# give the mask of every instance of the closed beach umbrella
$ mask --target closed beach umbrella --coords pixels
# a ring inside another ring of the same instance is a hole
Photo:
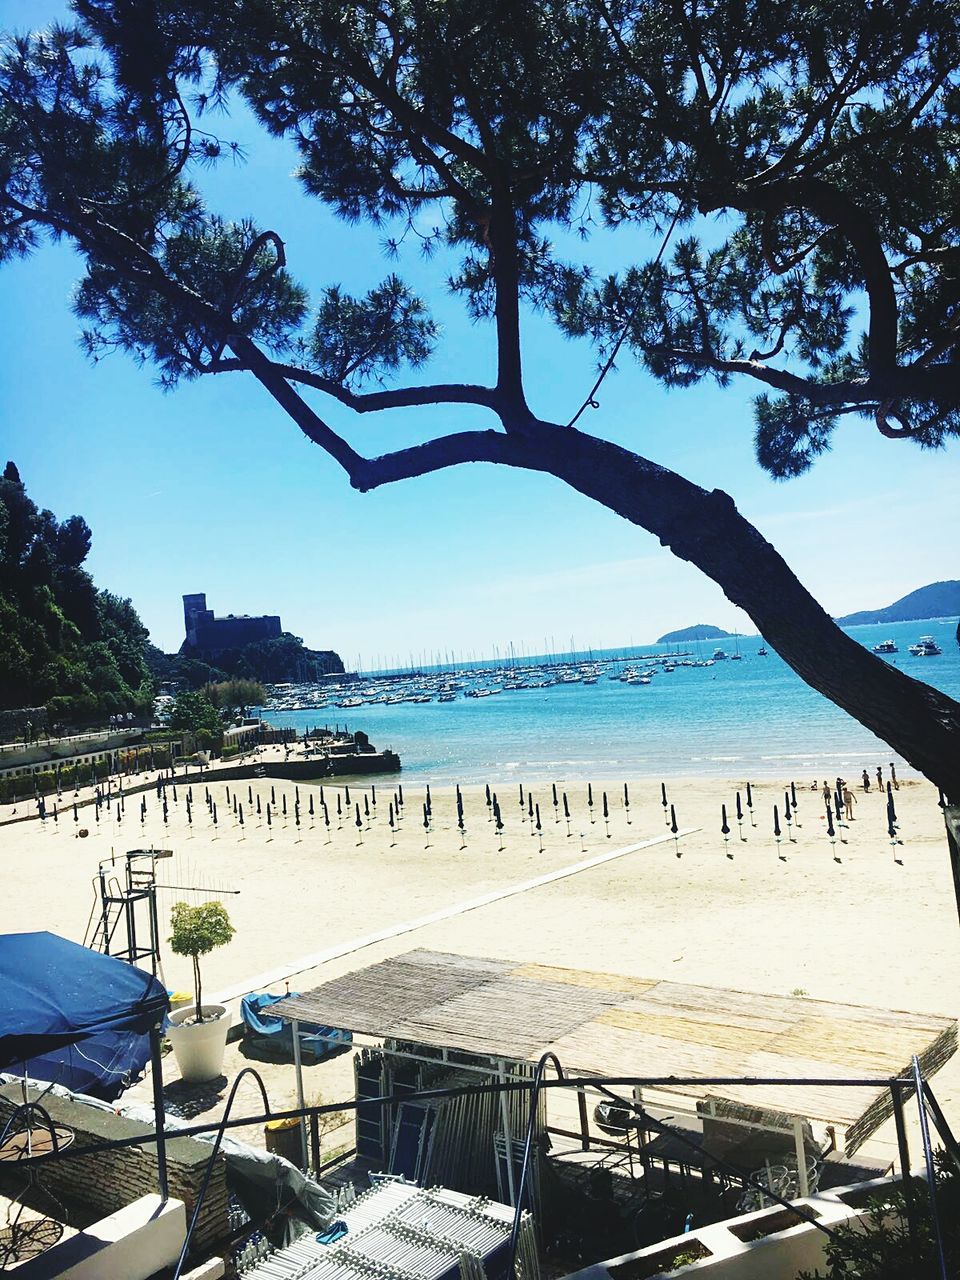
[[[426,789],[426,806],[428,815],[432,815],[432,804],[430,786],[428,783]]]
[[[562,802],[564,817],[568,822],[570,818],[570,813],[567,793],[564,791],[562,794]]]
[[[266,808],[266,818],[268,827],[272,827],[272,820],[271,805],[268,801]]]
[[[536,804],[535,809],[535,825],[537,832],[541,831],[541,820],[540,815],[539,804]]]
[[[73,805],[73,818],[75,823],[78,822],[78,812],[77,805],[75,802]],[[44,810],[41,804],[41,816],[43,816]]]
[[[253,804],[252,786],[248,786],[248,804],[251,805]]]
[[[834,839],[835,835],[835,830],[833,820],[833,812],[829,800],[826,805],[826,810],[827,832],[829,838]]]
[[[273,785],[271,785],[270,793],[271,799],[271,805],[275,806],[275,789]]]
[[[588,783],[588,788],[587,799],[588,807],[592,809],[593,805],[593,801],[592,784]]]
[[[350,801],[350,792],[348,784],[344,789],[345,795],[345,802],[349,807]]]
[[[315,811],[314,808],[314,798],[312,793],[310,794],[308,805],[308,810],[311,820],[314,816]]]
[[[217,803],[213,802],[212,807],[212,820],[214,825],[218,825],[217,808],[216,804]],[[269,814],[268,816],[268,822],[269,820]]]
[[[555,810],[558,808],[559,801],[556,783],[552,783],[552,803]]]
[[[523,784],[521,782],[519,785],[519,804],[522,809],[525,803]]]
[[[736,817],[738,822],[742,822],[743,815],[740,792],[736,791]]]
[[[779,840],[782,833],[780,825],[778,806],[774,804],[773,813],[773,826],[775,837]]]
[[[430,815],[426,804],[424,801],[423,808],[423,825],[425,830],[429,832],[430,820]]]
[[[238,807],[238,814],[239,824],[241,827],[244,826],[244,821],[243,806],[241,802]]]
[[[256,799],[256,812],[258,816],[261,816],[262,811],[261,806],[261,800],[258,792]]]
[[[730,829],[728,823],[726,805],[722,804],[721,808],[722,812],[721,832],[726,838],[730,833]]]
[[[377,804],[376,795],[376,789],[375,784],[371,784],[371,791],[370,793],[371,803],[375,810]]]
[[[295,800],[298,805],[299,803],[299,787],[295,785]]]
[[[534,802],[532,792],[528,792],[528,816],[532,821],[534,810]]]
[[[342,815],[342,810],[341,797],[339,793],[337,795],[337,808],[338,820]]]
[[[388,824],[390,828],[393,832],[395,822],[393,804],[391,800],[388,806]]]
[[[282,797],[282,812],[284,817],[288,816],[287,815],[287,803],[286,794],[284,793]]]
[[[398,784],[398,795],[399,805],[401,809],[404,807],[404,801],[402,784]]]
[[[896,823],[897,817],[893,796],[892,784],[888,781],[886,785],[887,793],[887,808],[888,820],[891,825]]]
[[[325,804],[324,793],[324,789],[321,784],[319,791],[319,802],[322,806]]]
[[[485,801],[487,806],[490,807],[492,806],[491,790],[489,784],[485,784]],[[459,794],[459,787],[458,789],[458,796]]]
[[[602,811],[605,819],[609,818],[609,810],[607,793],[604,791],[602,794]]]
[[[795,782],[791,781],[790,788],[791,798],[794,810],[797,806],[796,788]]]
[[[675,808],[673,804],[670,804],[670,828],[675,837],[676,837],[678,830],[678,825],[675,812]]]
[[[367,818],[369,818],[370,810],[368,797],[365,794],[364,799],[364,813]]]

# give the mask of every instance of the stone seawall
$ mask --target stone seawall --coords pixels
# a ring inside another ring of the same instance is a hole
[[[305,760],[273,761],[266,763],[250,763],[205,769],[202,774],[198,771],[177,775],[176,784],[244,780],[261,777],[300,782],[339,777],[399,772],[402,768],[399,756],[391,751],[350,753],[321,756]]]

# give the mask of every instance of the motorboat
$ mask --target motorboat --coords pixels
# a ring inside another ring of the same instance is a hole
[[[724,660],[726,660],[728,656],[723,649],[718,647],[714,651],[712,658],[713,662]]]
[[[935,640],[932,636],[922,636],[918,642],[914,645],[909,646],[908,650],[912,655],[920,657],[937,656],[942,654],[942,650]]]
[[[763,657],[768,656],[768,651],[765,646],[761,646],[757,651],[757,657]]]
[[[894,654],[898,652],[898,648],[895,642],[891,639],[887,639],[873,646],[873,652],[878,655],[887,654]]]

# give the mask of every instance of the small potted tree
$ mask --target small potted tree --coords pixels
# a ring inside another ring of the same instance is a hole
[[[194,905],[178,901],[172,908],[170,946],[174,954],[190,958],[193,966],[195,1004],[178,1010],[171,1015],[167,1034],[172,1046],[183,1080],[189,1082],[199,1082],[213,1079],[221,1073],[230,1018],[224,1005],[202,1003],[200,957],[229,942],[235,932],[224,906],[218,901]]]

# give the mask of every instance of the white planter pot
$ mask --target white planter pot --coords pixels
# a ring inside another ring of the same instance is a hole
[[[203,1023],[190,1022],[196,1016],[196,1006],[190,1005],[171,1014],[167,1033],[183,1080],[192,1084],[213,1079],[221,1074],[228,1032],[231,1024],[231,1017],[225,1007],[217,1004],[202,1005]]]

